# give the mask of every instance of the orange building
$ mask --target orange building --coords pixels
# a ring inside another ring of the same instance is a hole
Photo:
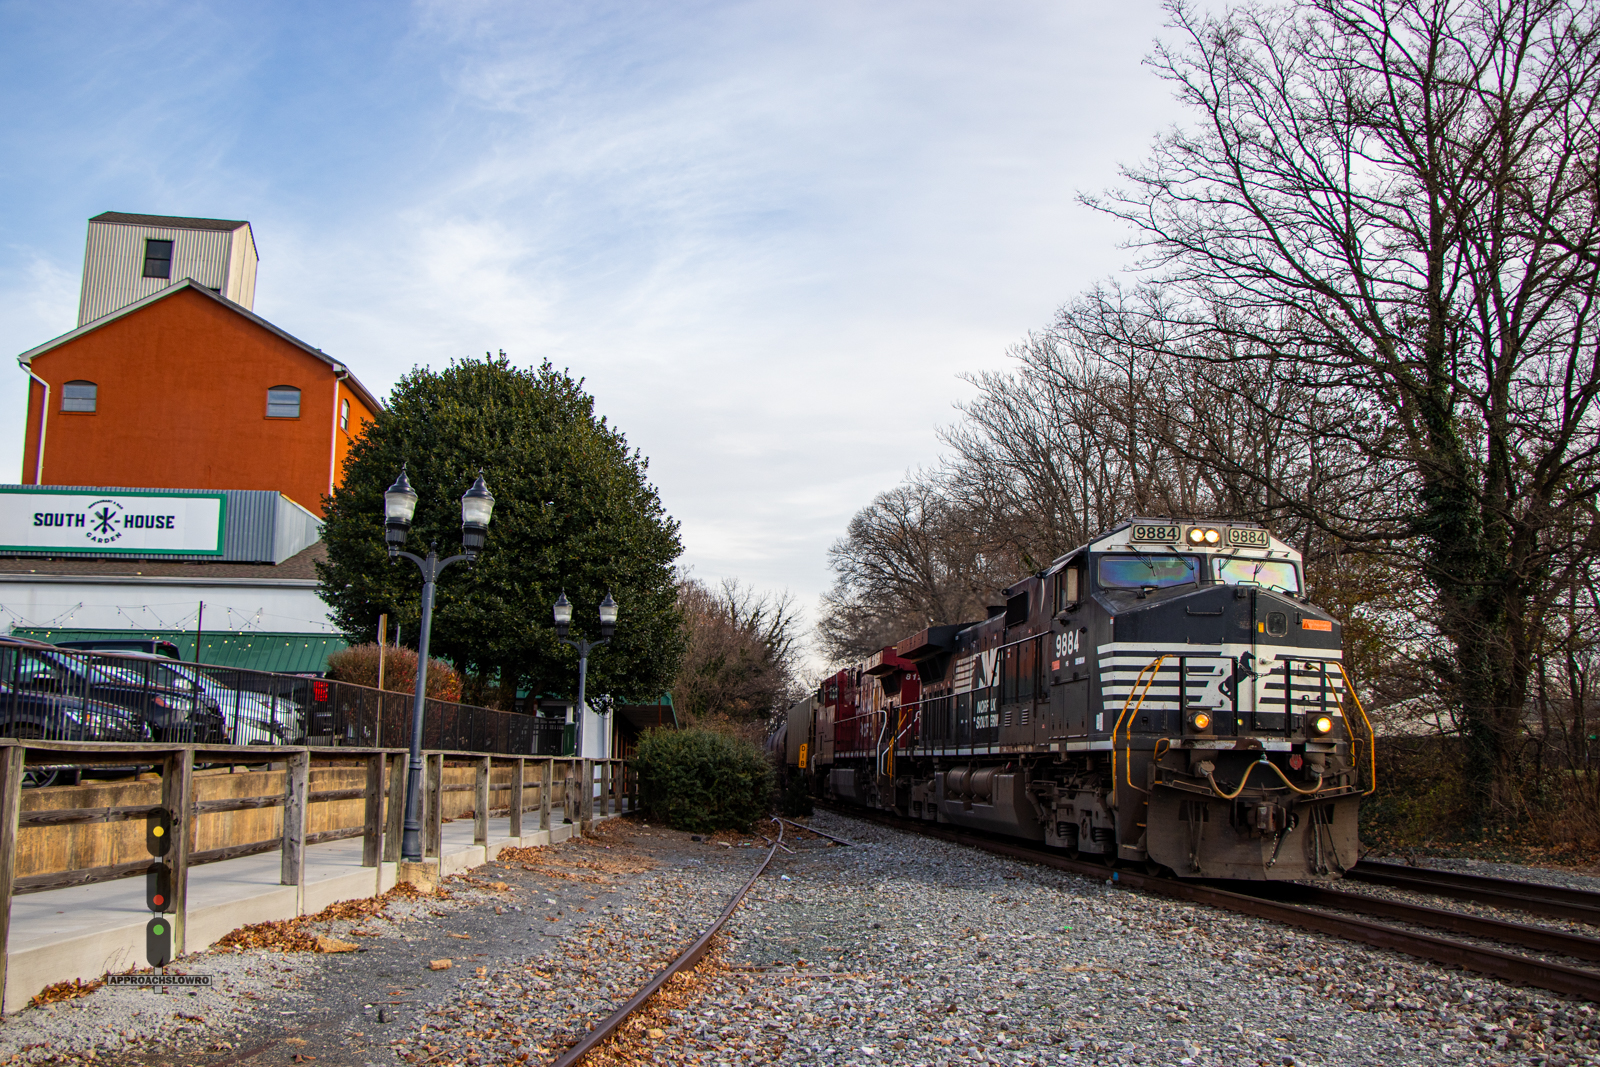
[[[254,244],[248,244],[249,291],[223,279],[163,278],[152,273],[182,265],[184,224],[205,238],[227,226],[248,238],[249,224],[146,216],[104,216],[91,221],[91,248],[86,264],[85,303],[109,287],[89,284],[95,270],[126,274],[142,266],[141,284],[152,291],[18,357],[30,379],[23,484],[34,485],[278,491],[320,516],[323,499],[339,482],[344,456],[381,405],[342,364],[220,294],[219,290],[253,299]],[[133,252],[132,263],[95,264],[95,223],[110,228]]]

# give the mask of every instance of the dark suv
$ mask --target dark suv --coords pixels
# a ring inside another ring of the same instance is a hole
[[[15,638],[0,638],[0,733],[63,740],[227,743],[222,717],[214,701],[192,683],[173,674],[157,662],[132,657],[74,652]]]
[[[71,673],[55,665],[57,654],[51,645],[0,636],[0,732],[6,736],[60,740],[117,741],[141,741],[150,738],[140,719],[126,708],[74,684]]]

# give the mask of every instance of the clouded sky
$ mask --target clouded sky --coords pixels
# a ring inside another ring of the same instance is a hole
[[[250,219],[262,254],[255,311],[346,363],[379,396],[407,369],[502,348],[519,364],[550,360],[586,378],[600,409],[642,449],[697,575],[790,590],[809,609],[828,582],[825,551],[857,508],[939,453],[935,430],[971,392],[957,374],[1004,364],[1006,349],[1083,287],[1125,265],[1121,228],[1074,203],[1075,192],[1102,190],[1178,115],[1167,88],[1140,62],[1163,23],[1155,0],[1029,2],[477,3],[0,3],[0,347],[16,355],[74,326],[87,218],[104,210]],[[0,392],[0,480],[20,472],[26,378],[14,367]]]

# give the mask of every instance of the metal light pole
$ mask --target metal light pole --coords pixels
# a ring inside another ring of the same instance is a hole
[[[480,471],[471,488],[461,497],[463,553],[440,560],[431,542],[426,558],[401,550],[415,513],[418,496],[408,483],[404,467],[396,481],[385,493],[385,539],[391,560],[400,555],[415,563],[423,576],[418,656],[401,852],[402,861],[422,862],[420,809],[422,780],[421,740],[423,728],[432,615],[436,582],[439,574],[448,566],[462,560],[472,563],[484,545],[494,502]]]
[[[578,651],[579,656],[578,719],[575,743],[575,755],[582,756],[583,726],[583,714],[586,708],[586,675],[588,654],[594,649],[609,643],[614,632],[618,614],[618,608],[609,591],[599,606],[600,627],[601,639],[594,642],[581,639],[569,639],[568,634],[572,616],[572,608],[563,591],[554,606],[553,615],[558,638]]]

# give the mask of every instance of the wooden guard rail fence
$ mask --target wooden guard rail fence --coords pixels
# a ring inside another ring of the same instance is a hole
[[[0,949],[0,991],[4,990],[13,896],[145,874],[153,858],[16,878],[18,836],[22,831],[70,824],[138,820],[163,807],[172,814],[171,906],[174,957],[183,955],[189,869],[197,865],[275,850],[282,851],[280,884],[295,887],[303,884],[307,845],[359,836],[363,839],[362,868],[399,861],[409,750],[378,748],[68,742],[0,738]],[[507,811],[510,838],[525,837],[526,816],[537,812],[539,830],[551,830],[556,785],[560,783],[563,820],[585,828],[599,814],[632,810],[638,803],[638,780],[626,761],[442,751],[423,751],[422,840],[425,860],[440,859],[446,792],[473,791],[474,845],[488,846],[491,811]],[[160,804],[22,811],[22,781],[28,769],[62,764],[120,767],[153,765],[160,777]],[[260,764],[283,764],[285,783],[282,793],[196,801],[193,778],[196,764]],[[282,806],[282,836],[199,851],[192,850],[198,816],[202,814]],[[364,800],[363,825],[307,834],[307,813],[311,803]],[[309,786],[313,766],[364,765],[364,787],[314,791]],[[445,767],[473,766],[474,782],[446,783]],[[495,767],[510,767],[510,783],[492,784]],[[536,779],[528,781],[529,764],[535,765]],[[538,795],[530,808],[529,790]]]

